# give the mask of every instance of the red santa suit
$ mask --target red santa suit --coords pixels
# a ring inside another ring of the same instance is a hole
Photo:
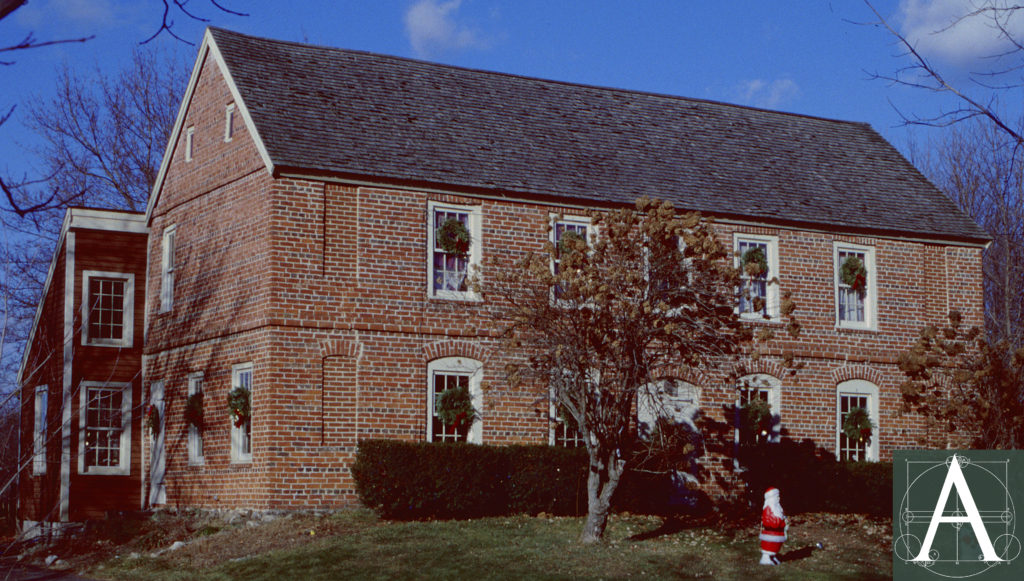
[[[761,528],[759,537],[762,556],[760,563],[767,565],[777,565],[779,561],[776,555],[787,538],[786,531],[788,527],[788,523],[781,506],[779,490],[775,488],[770,488],[764,493],[765,500],[763,506]]]

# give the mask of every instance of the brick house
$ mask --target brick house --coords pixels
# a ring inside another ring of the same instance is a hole
[[[148,231],[143,372],[146,399],[166,412],[161,437],[146,436],[141,504],[272,509],[339,507],[357,502],[348,469],[360,439],[452,440],[433,414],[434,395],[453,385],[467,385],[483,415],[466,436],[471,442],[572,444],[572,434],[536,406],[536,391],[510,388],[501,375],[508,359],[491,329],[491,301],[468,290],[463,280],[470,264],[512,258],[568,231],[587,234],[586,210],[620,207],[645,194],[714,216],[721,237],[741,253],[759,247],[784,288],[793,291],[805,329],[799,338],[742,367],[746,388],[726,384],[720,371],[682,370],[663,386],[681,414],[697,410],[727,422],[723,409],[753,397],[767,400],[777,421],[774,438],[811,439],[845,459],[889,459],[893,449],[916,446],[929,436],[920,417],[897,417],[901,376],[894,358],[926,323],[940,322],[956,306],[971,325],[982,323],[981,253],[989,238],[869,126],[662,95],[584,86],[446,66],[374,54],[262,39],[210,28],[204,38],[145,216]],[[752,325],[780,325],[778,287],[753,278],[744,284],[767,301],[763,313],[738,305]],[[434,231],[452,218],[466,226],[473,242],[465,259],[446,254],[435,243]],[[878,430],[869,445],[848,441],[838,430],[848,409],[867,408]],[[251,393],[252,420],[237,427],[230,418],[225,395],[237,387]],[[849,257],[859,258],[869,273],[862,292],[840,282],[839,267]],[[189,394],[204,393],[202,430],[183,420]],[[782,369],[782,351],[792,351],[805,368],[793,376]]]
[[[21,464],[18,519],[28,533],[44,532],[50,524],[100,517],[107,511],[141,506],[143,421],[138,404],[144,391],[142,378],[144,283],[148,230],[142,213],[75,208],[67,210],[18,376],[21,393]]]

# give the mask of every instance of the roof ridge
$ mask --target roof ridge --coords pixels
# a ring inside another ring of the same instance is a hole
[[[276,39],[248,34],[223,28],[210,26],[208,30],[257,41],[317,50],[325,50],[404,62],[427,67],[447,69],[477,74],[482,74],[562,86],[643,96],[745,110],[765,114],[802,118],[814,121],[871,127],[868,122],[839,119],[794,112],[762,108],[711,99],[692,97],[659,92],[585,83],[572,82],[514,73],[462,66],[397,55],[381,53],[358,49],[319,45],[295,41]]]

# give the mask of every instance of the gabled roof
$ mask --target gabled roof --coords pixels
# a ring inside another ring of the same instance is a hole
[[[374,183],[397,183],[508,196],[541,196],[554,200],[630,203],[642,195],[672,200],[677,206],[723,217],[971,242],[985,242],[989,237],[867,124],[844,122],[672,96],[580,85],[467,69],[369,53],[263,39],[211,27],[207,32],[241,101],[269,169],[275,173],[325,174]]]

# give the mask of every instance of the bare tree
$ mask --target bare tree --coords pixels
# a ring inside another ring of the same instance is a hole
[[[670,369],[685,366],[705,369],[748,351],[756,341],[771,338],[767,332],[756,338],[735,312],[740,277],[731,255],[716,236],[713,225],[695,213],[678,216],[670,203],[642,200],[633,209],[590,213],[593,234],[589,237],[562,232],[557,245],[548,243],[545,253],[531,253],[511,265],[487,265],[482,272],[487,284],[476,287],[503,298],[499,319],[513,352],[526,352],[529,358],[509,368],[511,382],[532,381],[540,388],[542,401],[549,401],[573,420],[588,451],[588,513],[581,539],[585,544],[601,541],[607,523],[611,499],[625,469],[628,453],[638,438],[632,410],[640,392]],[[794,307],[788,298],[781,311],[790,316]],[[791,320],[790,330],[795,334],[799,326]]]
[[[1013,123],[1000,106],[999,94],[1006,94],[1010,102],[1019,103],[1022,97],[1024,62],[1024,40],[1017,37],[1009,25],[1011,19],[1024,9],[1022,4],[992,0],[976,0],[969,2],[967,11],[933,32],[935,34],[951,31],[957,27],[981,23],[987,26],[993,35],[1003,41],[1003,48],[978,60],[984,67],[970,72],[963,81],[954,80],[955,75],[943,70],[935,61],[922,52],[914,41],[899,31],[875,7],[869,0],[864,1],[876,18],[872,25],[885,29],[896,41],[907,64],[892,74],[875,73],[873,77],[901,86],[916,88],[932,93],[952,96],[958,105],[932,115],[897,110],[906,124],[939,127],[946,127],[969,119],[982,118],[987,120],[1008,136],[1018,145],[1024,143],[1024,135],[1019,124]]]
[[[1014,350],[1024,345],[1024,152],[1010,135],[982,119],[973,119],[950,128],[931,146],[929,154],[921,160],[924,171],[960,208],[984,228],[994,239],[986,250],[983,262],[983,280],[985,296],[985,328],[989,341],[995,344],[1005,342]]]
[[[48,99],[36,98],[27,103],[28,117],[26,125],[39,136],[42,144],[35,152],[41,161],[46,193],[31,197],[27,187],[21,190],[34,206],[50,198],[50,204],[58,208],[79,205],[135,210],[143,208],[153,185],[186,82],[188,71],[183,61],[165,53],[140,48],[133,52],[130,63],[114,75],[107,75],[98,69],[88,76],[64,66],[57,81],[55,94]]]

